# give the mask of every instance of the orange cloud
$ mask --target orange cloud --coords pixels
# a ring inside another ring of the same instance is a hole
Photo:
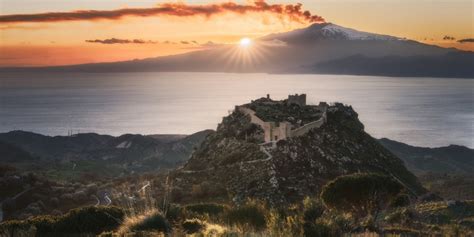
[[[286,17],[292,21],[301,22],[325,22],[321,16],[311,14],[310,12],[302,9],[302,4],[269,4],[262,0],[257,0],[252,4],[239,4],[231,2],[217,4],[197,5],[189,5],[182,3],[170,3],[160,4],[156,7],[146,8],[128,8],[112,10],[83,10],[67,12],[51,12],[31,14],[0,15],[0,23],[21,23],[44,22],[79,21],[110,20],[117,20],[122,18],[131,16],[138,17],[143,17],[158,16],[162,15],[183,17],[196,16],[202,16],[209,17],[220,14],[227,13],[232,13],[241,14],[265,12],[274,14],[280,17]]]

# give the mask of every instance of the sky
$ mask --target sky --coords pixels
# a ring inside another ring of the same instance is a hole
[[[217,44],[230,44],[239,42],[243,37],[256,38],[272,33],[288,31],[293,29],[305,27],[314,22],[324,21],[359,30],[408,38],[425,43],[474,51],[474,42],[459,43],[458,40],[474,38],[474,0],[301,0],[302,7],[285,14],[279,14],[272,10],[261,10],[262,7],[242,13],[239,6],[254,6],[254,1],[236,1],[221,11],[208,13],[215,8],[205,8],[206,14],[202,14],[203,9],[187,8],[187,6],[208,6],[212,4],[228,3],[230,1],[206,1],[202,0],[174,1],[139,0],[0,0],[0,66],[38,66],[117,61],[177,54],[205,48]],[[296,1],[268,1],[266,6],[279,4],[296,6]],[[116,10],[119,9],[140,9],[138,14]],[[84,14],[71,13],[79,10],[95,10]],[[159,8],[160,12],[149,13],[150,8]],[[303,11],[311,11],[310,17]],[[17,14],[29,14],[26,18]],[[55,11],[58,15],[47,14]]]

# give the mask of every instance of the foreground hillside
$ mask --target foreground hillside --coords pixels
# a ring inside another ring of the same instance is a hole
[[[349,213],[343,215],[326,207],[317,200],[308,198],[302,203],[289,209],[285,208],[272,208],[256,202],[250,202],[241,206],[222,205],[213,203],[180,205],[173,204],[164,209],[153,209],[141,214],[136,214],[133,209],[114,207],[87,207],[73,210],[63,215],[53,216],[41,216],[24,221],[9,221],[0,223],[0,236],[100,236],[104,237],[121,236],[225,236],[267,236],[271,237],[292,236],[316,237],[341,236],[458,236],[472,236],[474,229],[472,217],[474,213],[474,203],[470,201],[453,203],[439,202],[422,203],[403,207],[394,207],[382,213],[376,225],[369,220],[356,221]]]

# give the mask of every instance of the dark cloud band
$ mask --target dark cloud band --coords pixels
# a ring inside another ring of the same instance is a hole
[[[459,43],[474,43],[474,38],[468,38],[464,39],[458,40]]]
[[[122,18],[131,16],[138,17],[143,17],[158,16],[162,15],[183,17],[196,16],[200,16],[211,17],[211,16],[229,12],[238,14],[242,14],[264,12],[275,14],[281,17],[286,17],[292,21],[303,22],[325,22],[322,17],[312,14],[308,11],[303,10],[301,4],[269,4],[262,0],[258,0],[251,4],[244,5],[231,2],[217,4],[199,5],[188,5],[181,3],[170,3],[160,4],[156,7],[148,8],[130,8],[111,10],[85,10],[66,12],[52,12],[32,14],[0,15],[0,23],[21,23],[44,22],[79,21],[112,20],[117,20]]]

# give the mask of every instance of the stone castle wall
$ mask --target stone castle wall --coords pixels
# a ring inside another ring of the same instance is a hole
[[[288,122],[279,122],[278,127],[275,122],[266,122],[256,116],[253,110],[243,106],[236,106],[236,110],[240,111],[240,112],[250,116],[251,122],[260,126],[261,126],[264,131],[264,138],[265,142],[269,142],[274,141],[287,139],[288,137],[292,137],[299,136],[303,135],[312,129],[321,127],[326,121],[326,107],[322,107],[323,111],[323,116],[319,120],[306,124],[301,127],[292,130],[292,125]]]
[[[264,138],[265,142],[267,142],[271,141],[275,137],[274,132],[279,137],[280,137],[282,132],[280,131],[279,130],[277,126],[275,129],[275,124],[271,122],[266,122],[262,120],[255,115],[256,112],[250,109],[243,106],[236,106],[236,110],[240,111],[240,112],[250,116],[251,122],[260,126],[261,126],[264,131]],[[283,137],[286,137],[286,133],[285,136]]]
[[[244,114],[249,115],[252,123],[259,125],[263,128],[266,126],[266,122],[265,122],[259,118],[255,115],[256,112],[251,109],[248,108],[243,106],[236,106],[236,110],[237,110]]]
[[[311,122],[293,130],[291,130],[290,135],[290,137],[295,137],[304,135],[312,129],[321,127],[326,121],[326,113],[324,113],[322,117],[318,120],[317,121]]]

